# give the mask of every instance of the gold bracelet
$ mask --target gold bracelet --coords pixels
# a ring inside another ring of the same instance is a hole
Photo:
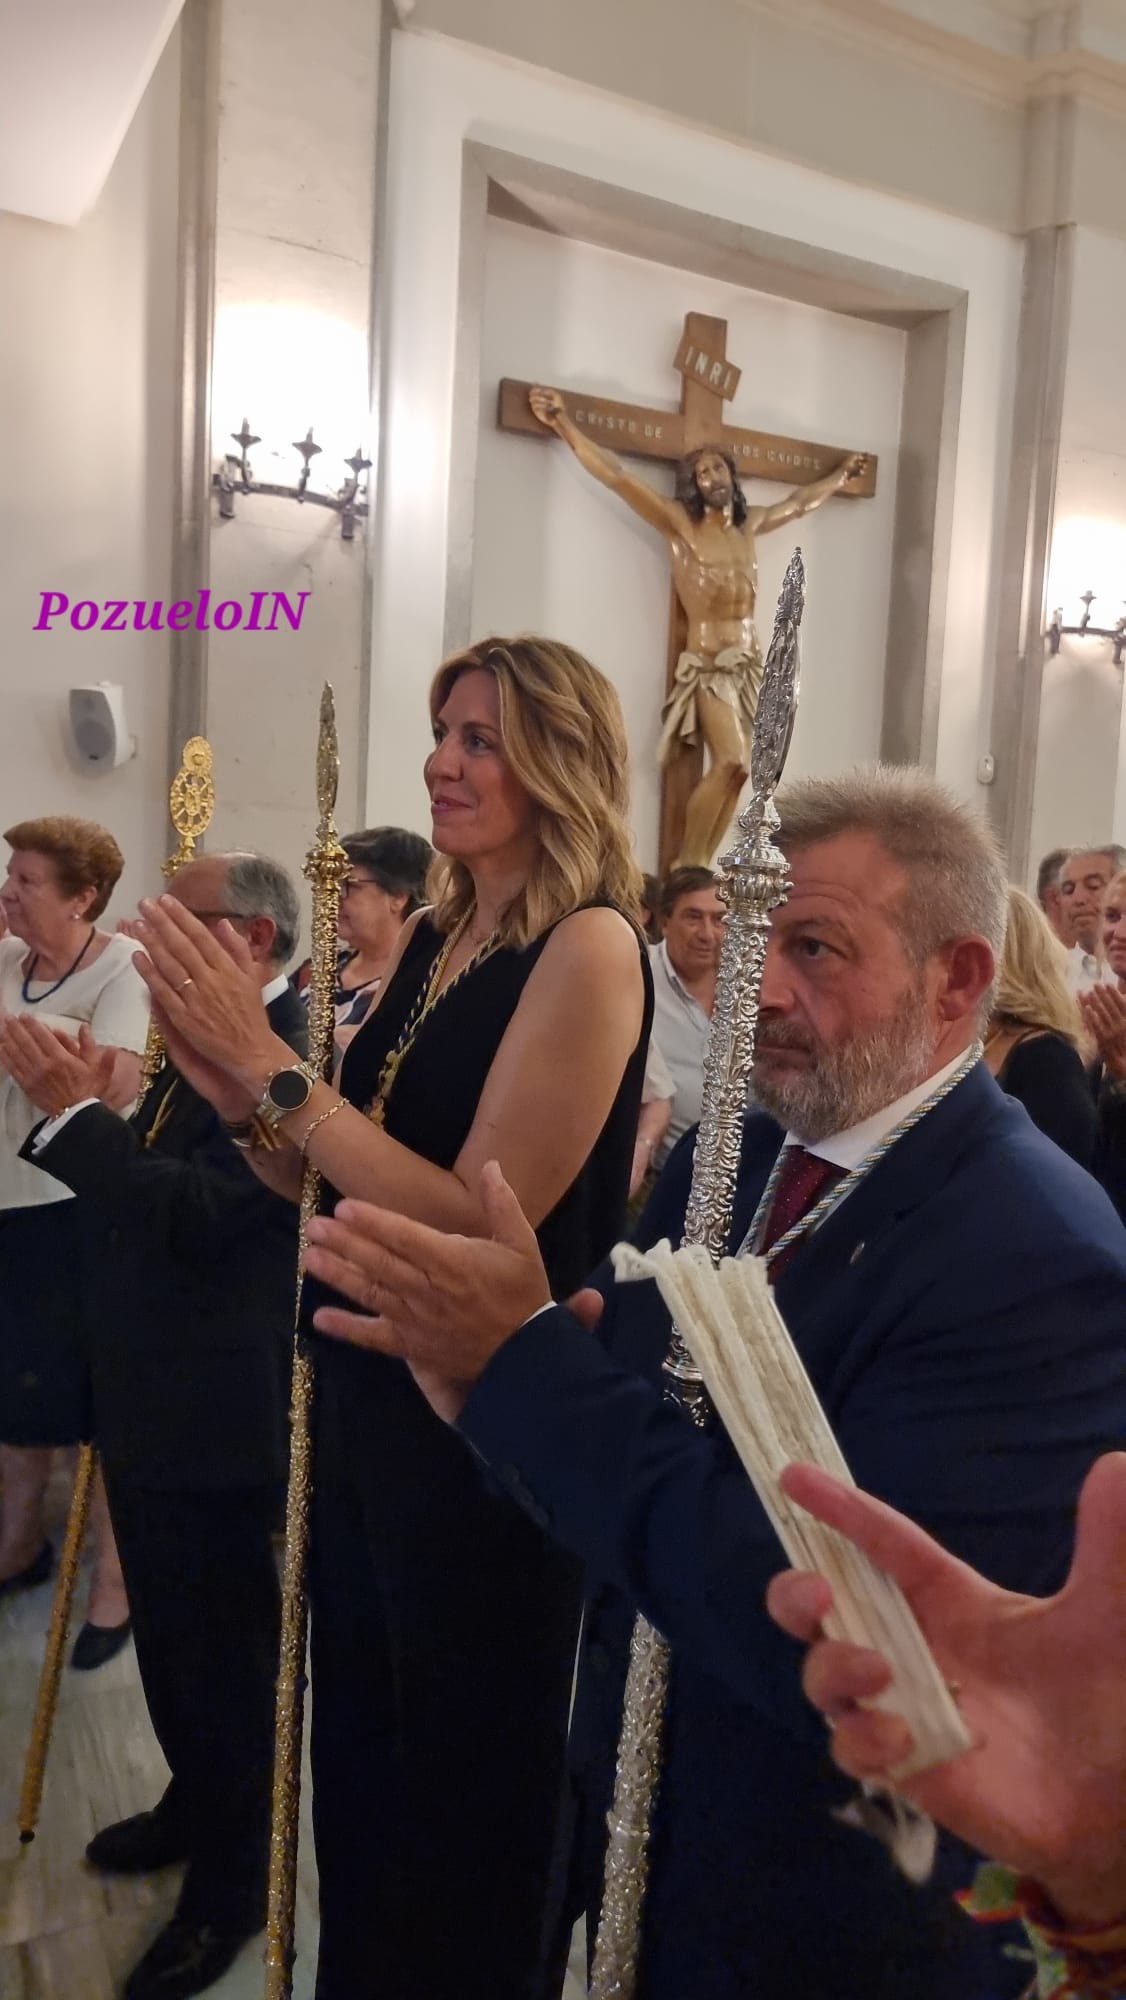
[[[345,1101],[341,1098],[336,1098],[332,1105],[322,1112],[315,1118],[307,1129],[300,1143],[299,1149],[301,1160],[306,1158],[308,1145],[313,1135],[319,1127],[345,1108]]]

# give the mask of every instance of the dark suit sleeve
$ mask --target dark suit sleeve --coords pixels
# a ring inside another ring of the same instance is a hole
[[[1009,1588],[1047,1592],[1060,1586],[1068,1558],[1075,1496],[1092,1460],[1122,1441],[1126,1400],[1122,1363],[1121,1257],[1064,1284],[1054,1264],[1060,1246],[1044,1244],[1043,1261],[1018,1288],[990,1292],[988,1261],[961,1269],[959,1286],[933,1284],[934,1309],[917,1306],[910,1328],[885,1335],[832,1416],[837,1437],[857,1482],[916,1520],[957,1554]],[[681,1653],[784,1726],[805,1735],[810,1725],[798,1687],[794,1649],[770,1623],[762,1606],[766,1584],[786,1560],[752,1486],[725,1446],[699,1434],[646,1383],[620,1366],[559,1308],[530,1322],[493,1360],[468,1401],[461,1427],[510,1491],[546,1529],[582,1556],[594,1581],[621,1589]]]
[[[786,1560],[750,1482],[642,1379],[617,1365],[563,1307],[534,1318],[497,1354],[469,1399],[459,1427],[507,1490],[543,1528],[583,1558],[592,1585],[613,1585],[638,1605],[676,1649],[799,1735],[820,1733],[800,1693],[796,1648],[768,1621],[762,1604],[767,1582]]]
[[[262,1187],[211,1113],[199,1141],[184,1158],[144,1148],[131,1125],[99,1103],[76,1113],[53,1139],[34,1156],[35,1163],[66,1185],[109,1227],[124,1223],[162,1241],[171,1256],[188,1260],[219,1256],[279,1199]],[[32,1158],[29,1141],[24,1153]]]
[[[1126,1224],[1126,1086],[1116,1085],[1104,1077],[1100,1084],[1098,1099],[1098,1136],[1093,1171],[1114,1204],[1121,1220]]]

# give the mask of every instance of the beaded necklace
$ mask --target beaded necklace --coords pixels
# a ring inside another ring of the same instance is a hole
[[[40,995],[32,996],[28,990],[34,978],[39,954],[34,954],[26,970],[22,981],[21,992],[24,1003],[30,1006],[38,1005],[55,994],[78,969],[97,934],[96,926],[92,926],[85,942],[74,960],[64,973]]]
[[[448,938],[436,961],[429,980],[417,997],[396,1043],[383,1063],[375,1095],[367,1109],[367,1116],[378,1128],[385,1124],[386,1105],[401,1065],[412,1047],[424,1021],[439,1001],[451,992],[497,948],[498,938],[495,930],[444,988],[442,980],[451,955],[465,933],[473,913],[471,908],[465,914]]]
[[[955,1071],[918,1105],[853,1168],[849,1170],[787,1231],[763,1254],[760,1247],[788,1147],[780,1151],[743,1242],[739,1245],[736,1255],[763,1255],[768,1267],[787,1248],[813,1232],[840,1204],[901,1139],[953,1091],[982,1057],[982,1044],[977,1040],[966,1053]]]

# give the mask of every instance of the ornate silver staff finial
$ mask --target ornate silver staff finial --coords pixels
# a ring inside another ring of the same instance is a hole
[[[772,838],[780,823],[773,801],[792,737],[798,687],[799,628],[804,607],[805,575],[800,551],[796,549],[785,574],[761,688],[750,756],[752,796],[737,822],[737,843],[719,860],[720,890],[728,906],[705,1069],[704,1095],[683,1242],[704,1245],[716,1263],[727,1249],[757,1025],[770,915],[788,894],[787,863]],[[591,1981],[592,2000],[632,2000],[635,1990],[647,1877],[650,1821],[660,1774],[669,1667],[669,1645],[640,1615],[634,1624],[608,1838],[603,1897]],[[698,1372],[674,1324],[665,1366],[667,1395],[699,1426],[707,1421],[711,1410]]]
[[[760,801],[769,800],[780,781],[792,738],[800,683],[800,659],[799,636],[805,601],[805,568],[800,548],[796,548],[787,567],[778,602],[773,634],[766,661],[751,746],[750,767],[752,790],[751,809]],[[719,865],[726,866],[726,856]]]

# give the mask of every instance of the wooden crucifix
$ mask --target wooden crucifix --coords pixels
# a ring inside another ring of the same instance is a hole
[[[617,494],[667,541],[672,571],[672,603],[662,741],[661,872],[678,865],[710,865],[731,821],[747,774],[747,757],[762,671],[762,658],[753,618],[757,585],[756,537],[807,513],[836,493],[867,498],[875,492],[876,460],[864,454],[725,424],[723,405],[736,393],[741,373],[726,357],[727,321],[689,312],[674,363],[683,378],[678,413],[503,379],[499,386],[498,426],[540,438],[552,431],[568,444],[586,471]],[[676,498],[669,500],[620,465],[616,453],[678,464]],[[774,506],[749,507],[738,475],[788,482],[794,490]]]

